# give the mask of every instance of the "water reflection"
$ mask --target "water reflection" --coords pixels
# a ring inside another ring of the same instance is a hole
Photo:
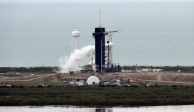
[[[88,107],[80,106],[68,106],[62,105],[64,106],[0,106],[0,112],[194,112],[194,105],[186,105],[168,106],[151,106],[133,107],[121,107],[103,108]]]
[[[95,109],[95,112],[113,112],[113,109]]]

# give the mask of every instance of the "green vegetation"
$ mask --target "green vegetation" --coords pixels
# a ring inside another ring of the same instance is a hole
[[[38,75],[46,75],[54,73],[54,72],[40,71],[38,72],[27,72],[19,74],[12,74],[4,73],[0,73],[0,76],[7,76],[12,77],[25,76],[30,76],[31,74]]]
[[[17,68],[15,67],[0,67],[0,73],[6,73],[11,71],[20,72],[53,72],[53,69],[58,69],[58,67],[45,67],[41,66],[43,67],[39,66],[41,67],[32,67],[28,68],[22,67]],[[165,66],[161,67],[153,66],[155,67],[151,66],[147,66],[147,68],[156,69],[164,69],[164,71],[176,71],[181,70],[181,72],[190,73],[194,73],[194,66],[189,67],[187,66]],[[123,66],[119,65],[120,70],[121,69],[128,70],[134,70],[136,69],[135,65],[133,66]],[[138,66],[138,69],[146,68],[146,66]],[[118,70],[118,64],[115,69],[117,72]]]
[[[165,71],[176,71],[181,70],[181,72],[186,73],[194,73],[194,66],[190,67],[184,66],[173,66],[175,67],[171,66],[165,66],[161,67],[153,66],[155,67],[151,66],[147,66],[147,68],[156,69],[163,69]],[[136,69],[135,66],[123,66],[123,69],[126,70],[135,70]],[[146,68],[146,66],[138,66],[138,68]]]
[[[59,67],[30,67],[31,68],[20,67],[16,68],[18,67],[0,67],[0,73],[6,73],[10,71],[21,72],[34,72],[43,71],[52,72],[53,70],[53,68],[56,69]]]
[[[11,82],[2,82],[0,83],[0,87],[4,85],[2,84],[5,84],[17,86],[21,86],[22,85],[26,87],[32,86],[36,86],[40,84],[49,85],[54,86],[52,87],[57,86],[66,86],[67,84],[68,83],[54,82],[43,82],[37,81],[39,82],[34,81],[30,82],[13,82],[9,81]]]
[[[164,66],[166,67],[152,67],[152,69],[164,69],[164,71],[176,71],[181,70],[181,72],[185,72],[194,73],[194,66],[192,67],[176,66],[177,67]]]
[[[108,106],[121,105],[129,105],[133,106],[142,105],[177,105],[190,104],[194,104],[194,86],[185,86],[181,87],[163,86],[157,85],[159,86],[145,87],[138,87],[140,86],[134,87],[112,86],[105,87],[103,86],[88,86],[78,87],[66,84],[63,85],[54,87],[53,84],[51,88],[43,87],[44,88],[39,88],[32,86],[26,86],[8,87],[0,88],[0,105],[56,105],[85,105],[89,106],[96,105]]]

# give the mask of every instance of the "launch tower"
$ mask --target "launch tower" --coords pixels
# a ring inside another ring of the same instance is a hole
[[[110,69],[111,65],[113,68],[114,61],[113,63],[112,54],[112,50],[113,52],[112,47],[113,46],[112,39],[112,35],[110,34],[114,33],[118,33],[122,32],[120,30],[116,31],[105,31],[105,28],[103,27],[101,27],[101,19],[100,10],[99,13],[99,27],[96,27],[94,32],[93,35],[93,36],[95,40],[95,58],[96,72],[102,71],[101,72],[106,69]],[[105,36],[108,35],[108,40],[106,45],[105,43]]]
[[[93,34],[95,41],[95,59],[96,69],[97,73],[98,71],[102,71],[105,65],[105,38],[106,34],[105,32],[105,28],[101,27],[97,27],[96,26],[95,31]]]

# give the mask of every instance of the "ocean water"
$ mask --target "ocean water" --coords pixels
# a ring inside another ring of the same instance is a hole
[[[72,48],[72,36],[71,34],[74,29],[78,29],[81,33],[79,39],[78,49],[88,45],[94,45],[94,41],[92,34],[99,23],[98,11],[101,9],[101,15],[102,27],[110,31],[121,30],[121,33],[117,33],[113,34],[113,58],[115,63],[119,63],[121,65],[146,65],[146,63],[149,65],[194,65],[194,2],[181,2],[177,3],[174,2],[170,3],[15,3],[11,4],[1,3],[0,6],[0,67],[13,66],[55,66],[59,65],[58,60],[62,57],[69,56]],[[88,64],[92,57],[87,57],[80,65]]]

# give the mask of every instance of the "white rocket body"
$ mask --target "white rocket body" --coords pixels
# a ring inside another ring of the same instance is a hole
[[[106,50],[109,52],[106,52],[106,59],[110,59],[105,61],[108,63],[109,60],[109,67],[110,69],[111,65],[114,65],[113,56],[113,48],[112,35],[111,33],[118,33],[122,32],[119,30],[117,31],[110,31],[106,32],[108,33],[108,40],[109,42],[110,43],[106,44]],[[109,47],[109,51],[108,49]],[[109,53],[109,54],[108,55],[108,53]]]
[[[108,33],[108,41],[110,42],[108,44],[106,44],[106,49],[108,52],[106,53],[106,57],[108,57],[109,58],[109,67],[114,64],[113,57],[112,57],[112,53],[113,53],[113,42],[112,42],[112,36],[111,33]],[[109,47],[109,51],[108,51],[108,47]],[[108,54],[109,53],[109,55]],[[109,57],[108,56],[109,56]],[[107,60],[108,61],[108,60]]]

